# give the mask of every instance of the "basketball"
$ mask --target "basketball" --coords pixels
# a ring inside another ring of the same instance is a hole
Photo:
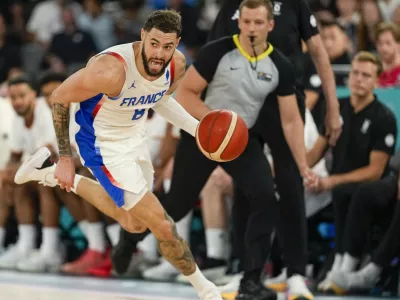
[[[212,160],[220,162],[225,162],[233,160],[242,154],[246,147],[248,142],[248,129],[243,119],[234,112],[222,109],[212,111],[202,118],[197,128],[196,135],[196,140],[198,147],[205,156]]]

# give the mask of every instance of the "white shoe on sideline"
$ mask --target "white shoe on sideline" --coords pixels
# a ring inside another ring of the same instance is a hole
[[[50,160],[51,153],[48,148],[42,146],[39,150],[20,166],[15,176],[14,180],[16,184],[23,184],[30,181],[38,181],[44,185],[53,187],[57,185],[54,180],[53,176],[56,166],[56,164]]]
[[[0,269],[8,269],[15,270],[19,262],[27,258],[31,252],[33,250],[26,249],[22,249],[17,245],[10,245],[0,256]]]
[[[305,299],[309,300],[313,300],[313,295],[308,288],[306,284],[306,278],[300,275],[296,274],[287,279],[287,299],[293,300],[300,299],[305,300]]]
[[[157,280],[162,281],[169,281],[174,279],[179,274],[178,270],[174,267],[167,261],[163,259],[159,262],[161,263],[144,271],[142,275],[145,279]]]
[[[39,250],[35,250],[37,251],[32,252],[28,257],[18,262],[17,267],[16,267],[18,271],[27,272],[45,272],[54,273],[59,272],[61,266],[64,262],[64,257],[61,251],[54,252],[51,256],[44,253]]]

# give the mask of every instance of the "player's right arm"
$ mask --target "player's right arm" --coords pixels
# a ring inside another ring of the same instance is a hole
[[[54,176],[59,179],[61,188],[66,188],[68,192],[73,185],[75,174],[70,140],[69,135],[69,128],[70,112],[69,107],[72,102],[82,102],[96,95],[102,93],[112,97],[119,95],[123,87],[125,80],[125,74],[124,65],[111,55],[102,55],[92,59],[86,67],[73,74],[58,87],[52,94],[50,99],[52,104],[53,122],[56,134],[59,150],[60,159]]]

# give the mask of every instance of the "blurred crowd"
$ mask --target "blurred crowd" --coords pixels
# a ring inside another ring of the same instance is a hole
[[[0,268],[31,272],[60,271],[71,274],[88,274],[105,277],[113,275],[110,257],[111,246],[117,245],[120,226],[77,196],[58,189],[30,184],[24,187],[16,187],[12,180],[17,165],[42,146],[57,147],[49,105],[46,101],[53,90],[65,80],[67,76],[85,65],[91,56],[113,45],[139,40],[142,26],[151,11],[167,7],[181,12],[183,22],[182,41],[178,47],[186,55],[188,66],[195,59],[197,50],[207,42],[207,35],[218,13],[221,0],[41,0],[4,0],[0,5]],[[320,33],[335,73],[337,86],[346,86],[352,58],[362,50],[374,53],[381,59],[383,66],[378,85],[382,88],[395,88],[400,85],[400,0],[308,0],[319,26]],[[199,196],[199,206],[176,225],[182,237],[191,241],[193,251],[205,275],[220,284],[228,283],[241,269],[231,257],[229,213],[234,190],[231,178],[222,169],[216,168]],[[330,269],[334,258],[332,243],[334,236],[334,215],[329,192],[317,202],[306,202],[309,230],[309,260],[308,277],[320,281]],[[149,149],[156,169],[154,191],[161,197],[168,193],[175,148],[179,140],[179,131],[158,115],[150,112],[147,124]],[[184,280],[168,262],[159,259],[154,238],[150,235],[139,245],[139,249],[134,255],[127,276],[139,276],[154,280]],[[324,105],[321,81],[304,43],[304,61],[306,96],[306,104],[311,113],[307,118],[315,119],[308,124],[306,140],[313,142],[324,122]],[[382,291],[393,290],[394,282],[398,281],[399,269],[397,260],[400,256],[399,250],[368,287],[380,286]],[[266,265],[266,285],[280,290],[285,277],[281,273],[282,258],[278,246]],[[371,225],[378,225],[381,235],[371,228],[369,241],[359,262],[366,261],[390,225],[390,220],[397,220],[396,210],[392,209],[384,225],[371,219]],[[60,210],[66,208],[74,221],[72,228],[60,228]],[[79,228],[87,247],[79,249],[77,238],[72,232],[75,227]],[[77,173],[92,176],[76,159]],[[322,168],[329,173],[329,154]]]

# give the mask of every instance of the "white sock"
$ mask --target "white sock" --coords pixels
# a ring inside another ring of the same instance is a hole
[[[368,278],[372,278],[374,279],[378,278],[382,270],[382,267],[372,262],[370,262],[359,272],[365,274]]]
[[[87,220],[83,220],[83,221],[78,222],[78,226],[85,238],[87,238],[87,230],[89,222]]]
[[[343,260],[343,255],[339,254],[335,254],[334,261],[332,266],[331,271],[339,271]]]
[[[6,234],[5,228],[4,227],[0,227],[0,249],[4,247],[4,243]]]
[[[343,260],[340,269],[340,271],[347,272],[351,272],[355,270],[359,262],[359,259],[356,258],[347,253],[345,253],[343,257]]]
[[[196,269],[194,273],[190,275],[184,277],[188,278],[187,279],[192,285],[196,290],[199,296],[201,296],[201,295],[205,289],[208,289],[212,283],[206,279],[202,273],[196,265]]]
[[[79,181],[83,178],[83,176],[76,174],[74,180],[74,188],[71,188],[71,191],[75,193],[76,195],[77,193],[76,191],[78,186]]]
[[[58,232],[59,228],[57,227],[43,227],[42,232],[43,236],[42,237],[42,243],[40,248],[40,252],[44,254],[51,255],[58,251],[59,251],[59,237]]]
[[[106,230],[107,234],[113,247],[117,245],[119,241],[120,230],[121,228],[119,224],[117,223],[106,226]]]
[[[150,261],[155,261],[159,258],[158,257],[157,240],[155,238],[153,234],[148,234],[145,238],[145,239],[139,242],[137,246],[137,247],[144,255],[145,259],[149,260]]]
[[[103,225],[100,221],[95,223],[89,223],[87,229],[87,233],[88,233],[87,237],[88,243],[88,249],[103,253],[105,252],[106,246],[105,239],[103,231]]]
[[[226,230],[218,228],[209,228],[205,230],[206,243],[207,249],[207,257],[221,260],[225,259],[227,255],[226,247],[225,246],[227,243],[227,234]]]
[[[29,224],[24,224],[22,225],[18,225],[18,229],[19,235],[17,244],[20,250],[27,251],[32,250],[35,248],[36,234],[36,230],[35,225]]]

